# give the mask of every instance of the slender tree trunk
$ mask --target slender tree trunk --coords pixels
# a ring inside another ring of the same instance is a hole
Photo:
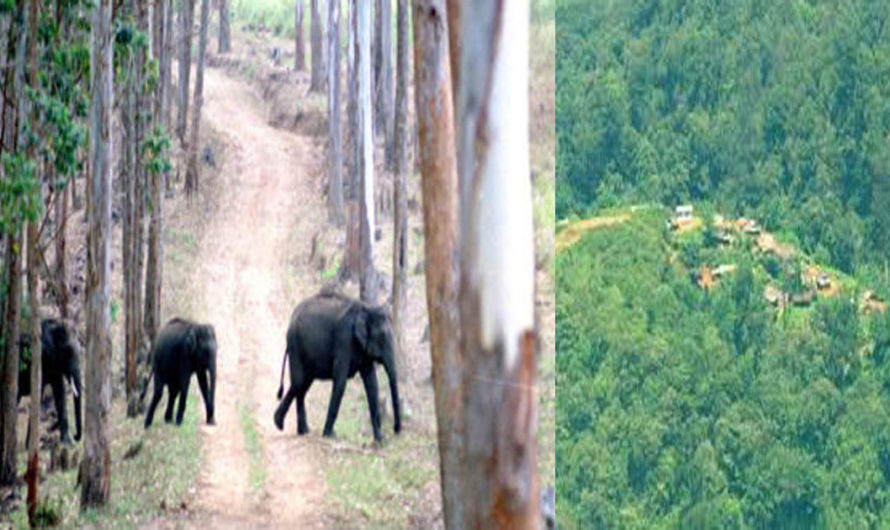
[[[332,0],[329,4],[329,15],[328,19],[330,23],[329,34],[328,89],[329,125],[329,178],[328,185],[329,219],[338,226],[342,226],[344,222],[343,187],[342,180],[342,165],[343,165],[341,144],[340,101],[340,2]]]
[[[230,15],[230,0],[219,0],[219,11],[220,21],[218,43],[218,51],[220,54],[229,52],[231,48]]]
[[[187,121],[189,102],[188,96],[191,60],[192,40],[192,31],[195,0],[181,0],[180,21],[180,43],[178,91],[179,99],[177,130],[177,135],[182,145],[186,146]]]
[[[314,92],[321,91],[323,88],[325,70],[324,65],[323,50],[324,44],[322,32],[321,9],[320,4],[322,0],[311,0],[310,42],[311,54],[311,68],[310,91]]]
[[[8,286],[5,317],[6,349],[3,366],[3,383],[0,389],[0,400],[3,422],[0,440],[0,486],[12,485],[16,479],[16,458],[17,441],[16,414],[19,362],[18,339],[20,331],[21,285],[23,239],[21,227],[16,227],[7,237],[7,249],[5,258],[8,271],[9,282]],[[27,29],[25,23],[25,9],[24,0],[17,0],[11,30],[15,34],[15,38],[11,39],[9,57],[15,57],[15,61],[11,93],[14,98],[14,106],[7,115],[4,136],[15,150],[22,151],[24,143],[19,125],[24,121],[24,69]]]
[[[407,213],[407,130],[408,100],[407,96],[408,78],[408,0],[397,0],[397,56],[396,67],[397,73],[395,129],[395,155],[394,216],[393,273],[393,327],[395,331],[397,347],[396,362],[400,380],[406,380],[406,367],[403,313],[406,309],[407,295]]]
[[[60,316],[64,320],[69,319],[69,295],[67,281],[66,252],[66,241],[67,219],[69,207],[69,195],[67,187],[56,187],[55,200],[55,223],[57,227],[55,242],[55,270],[56,284],[58,288],[58,299]],[[74,182],[71,178],[65,186],[75,186]]]
[[[198,190],[199,182],[198,149],[201,113],[203,102],[203,80],[209,13],[208,0],[201,0],[201,26],[199,42],[198,59],[194,95],[194,104],[192,120],[191,140],[189,142],[189,151],[186,175],[185,189],[187,196]]]
[[[376,118],[377,130],[382,132],[384,139],[385,167],[389,170],[393,169],[394,103],[393,46],[392,39],[392,0],[377,0],[380,6],[379,29],[379,47],[380,66],[377,81]]]
[[[358,82],[358,111],[360,123],[359,129],[361,153],[360,159],[362,185],[360,201],[361,224],[360,239],[361,256],[360,275],[360,292],[361,300],[372,304],[376,303],[378,288],[373,259],[374,249],[374,181],[371,82],[371,0],[358,0],[357,11],[357,23],[358,51],[356,59]]]
[[[457,243],[458,231],[458,183],[455,160],[454,117],[448,57],[447,23],[443,0],[416,0],[413,14],[415,101],[419,132],[425,236],[426,288],[437,424],[444,520],[447,529],[465,528],[462,510],[462,492],[461,467],[463,436],[460,358],[459,351],[459,318],[457,305],[458,273]]]
[[[301,71],[305,70],[305,41],[303,33],[304,7],[305,0],[295,0],[295,71]]]
[[[163,224],[163,211],[164,207],[163,182],[165,175],[157,171],[151,171],[149,176],[151,200],[151,214],[149,225],[148,258],[146,269],[145,304],[144,317],[144,331],[148,340],[153,342],[160,323],[160,310],[162,275],[163,251],[161,243],[161,235]],[[166,130],[168,125],[166,120],[167,88],[166,72],[164,66],[167,60],[167,51],[164,46],[159,46],[160,60],[158,91],[159,109],[157,122],[160,130]],[[162,0],[159,8],[161,12],[158,30],[159,42],[164,43],[170,30],[168,4],[166,0]]]
[[[170,132],[172,128],[172,108],[171,101],[173,96],[172,83],[172,61],[174,53],[174,36],[175,32],[174,17],[175,13],[173,0],[162,0],[165,8],[164,33],[164,52],[160,66],[160,71],[162,75],[162,95],[161,100],[162,110],[161,112],[166,131]]]
[[[111,110],[113,106],[112,75],[112,52],[113,48],[111,24],[112,0],[99,0],[93,12],[91,59],[90,136],[90,170],[88,217],[89,223],[86,298],[87,313],[85,399],[86,403],[83,460],[81,466],[81,505],[83,509],[107,505],[110,493],[110,464],[111,360],[108,331],[110,321],[109,304],[111,272],[109,246],[111,235],[111,197],[112,143]]]
[[[347,103],[348,125],[347,129],[349,141],[352,151],[350,159],[351,172],[348,187],[348,198],[351,202],[358,197],[359,166],[357,96],[357,82],[355,58],[357,50],[356,27],[356,11],[354,3],[348,2],[349,9],[347,20],[347,77],[348,89]]]
[[[457,122],[461,124],[458,150],[462,216],[460,292],[461,348],[463,362],[464,446],[462,501],[466,526],[474,528],[537,529],[541,524],[537,462],[536,337],[534,307],[535,274],[532,194],[529,173],[528,115],[528,41],[529,3],[488,0],[475,3],[473,13],[464,12],[460,31],[464,47],[459,88]]]
[[[40,295],[38,279],[39,263],[39,220],[30,220],[27,229],[28,256],[27,279],[30,313],[30,346],[31,361],[30,380],[31,394],[29,407],[27,471],[26,475],[28,520],[32,528],[37,526],[37,507],[39,496],[39,424],[41,361],[42,347],[40,333],[40,318],[39,305]],[[39,89],[37,62],[37,24],[40,0],[31,0],[29,5],[28,28],[29,83],[31,90]],[[30,142],[28,149],[28,157],[32,160],[36,160],[36,146]],[[37,112],[32,109],[31,116],[32,125],[38,123]],[[40,163],[35,166],[35,176],[40,184],[39,172]]]

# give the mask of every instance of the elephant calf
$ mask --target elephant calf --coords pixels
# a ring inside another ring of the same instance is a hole
[[[41,390],[38,395],[42,394],[42,389],[49,385],[52,389],[53,397],[61,440],[66,443],[71,443],[65,399],[65,378],[72,387],[75,422],[75,441],[80,440],[82,424],[81,417],[81,396],[82,390],[78,349],[74,336],[61,321],[53,319],[43,319],[41,323],[41,346],[42,350],[41,365]],[[31,395],[30,358],[22,355],[20,370],[18,376],[18,400],[27,395]],[[22,354],[30,345],[30,335],[24,333],[20,338],[20,350]]]
[[[216,367],[217,345],[214,329],[212,325],[194,323],[180,318],[173,318],[159,332],[152,347],[151,356],[154,391],[144,422],[146,430],[150,427],[156,407],[162,396],[164,386],[168,386],[168,401],[164,420],[168,423],[172,421],[174,402],[179,395],[179,404],[176,417],[176,424],[181,425],[185,409],[191,376],[196,373],[199,386],[206,408],[207,424],[214,424],[214,399],[216,380]],[[141,393],[140,400],[144,398],[148,386],[146,383]]]
[[[297,431],[300,435],[308,433],[304,398],[314,379],[333,380],[333,389],[324,430],[324,436],[333,436],[333,429],[347,381],[357,373],[361,375],[367,397],[374,437],[378,441],[382,440],[375,362],[382,364],[388,376],[393,403],[395,432],[400,433],[400,413],[394,356],[394,344],[390,319],[385,311],[335,293],[324,292],[303,301],[293,312],[288,330],[286,351],[282,362],[281,383],[277,398],[282,399],[285,361],[289,360],[291,385],[274,414],[275,425],[282,431],[285,417],[293,399],[297,400]]]

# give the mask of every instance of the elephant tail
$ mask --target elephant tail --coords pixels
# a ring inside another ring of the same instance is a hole
[[[280,385],[277,394],[277,399],[281,400],[283,396],[284,384],[283,385],[285,365],[287,358],[287,351],[285,351],[283,357],[281,370],[280,381]]]

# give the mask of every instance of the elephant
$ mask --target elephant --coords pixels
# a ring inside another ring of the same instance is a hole
[[[309,432],[304,401],[305,396],[314,379],[333,380],[333,387],[323,434],[326,438],[334,436],[334,426],[347,381],[358,372],[361,376],[367,396],[374,438],[378,442],[382,440],[375,362],[383,365],[389,380],[394,412],[394,430],[397,435],[401,431],[400,412],[394,354],[394,344],[390,317],[383,308],[371,306],[337,293],[323,291],[300,303],[292,314],[286,336],[286,349],[282,362],[280,385],[277,396],[280,402],[274,414],[274,424],[283,431],[284,419],[293,400],[297,400],[297,434],[303,435]],[[283,399],[285,363],[289,360],[291,384]]]
[[[71,443],[65,399],[65,379],[67,379],[72,388],[75,423],[74,441],[80,441],[82,425],[81,410],[81,401],[82,387],[79,363],[79,348],[75,338],[66,326],[59,320],[49,318],[41,320],[41,390],[47,386],[51,386],[61,440],[65,443]],[[30,356],[24,356],[25,350],[30,348],[30,334],[21,334],[19,343],[21,355],[20,370],[18,376],[18,400],[27,395],[31,395]]]
[[[196,374],[200,390],[205,404],[207,424],[214,425],[214,399],[216,383],[216,372],[217,344],[214,326],[207,324],[198,324],[178,317],[167,322],[159,332],[154,342],[150,355],[154,388],[152,398],[144,420],[145,430],[151,426],[155,409],[163,394],[164,385],[168,387],[168,401],[164,418],[167,423],[172,421],[175,398],[179,395],[179,403],[176,418],[176,426],[181,425],[185,409],[191,376]],[[147,382],[141,391],[140,402],[144,397],[148,386]]]

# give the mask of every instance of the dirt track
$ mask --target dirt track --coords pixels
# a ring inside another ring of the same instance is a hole
[[[315,156],[310,139],[268,126],[262,103],[244,81],[227,76],[221,69],[206,70],[204,124],[221,134],[227,160],[216,183],[220,203],[200,246],[200,260],[193,264],[193,286],[201,301],[194,317],[216,324],[219,353],[215,427],[200,426],[204,459],[195,497],[196,510],[186,526],[208,528],[320,528],[325,482],[310,444],[297,442],[292,427],[278,433],[271,421],[275,405],[287,320],[296,301],[316,291],[317,273],[306,265],[312,232],[326,217],[312,170]],[[262,454],[253,460],[265,469],[265,479],[260,487],[250,482],[251,461],[243,421],[253,421]],[[317,391],[317,400],[325,393]]]

